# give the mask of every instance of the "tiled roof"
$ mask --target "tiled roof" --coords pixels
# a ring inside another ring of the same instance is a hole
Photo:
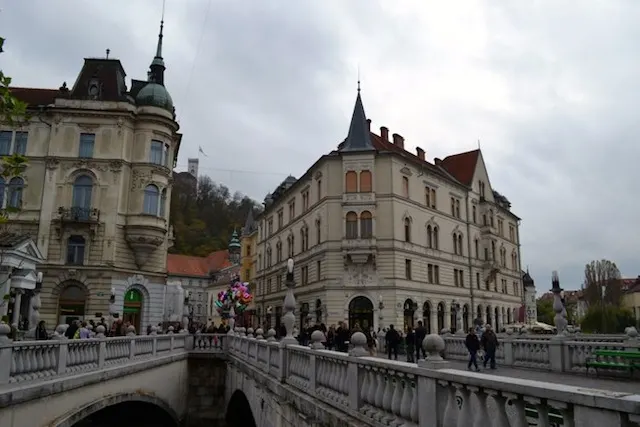
[[[229,259],[229,254],[227,249],[213,252],[206,257],[172,254],[167,254],[167,273],[170,275],[197,276],[208,277],[210,273],[217,271],[232,265]]]
[[[459,181],[466,185],[471,185],[475,171],[480,151],[478,149],[449,156],[443,159],[441,165],[445,169]]]
[[[60,95],[60,91],[57,89],[26,88],[20,87],[11,87],[10,91],[15,97],[31,106],[35,106],[53,104],[56,97]]]

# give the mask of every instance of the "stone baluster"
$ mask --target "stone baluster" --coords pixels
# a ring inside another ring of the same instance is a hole
[[[154,335],[154,336],[158,334],[158,330],[157,325],[156,327],[155,325],[151,327],[150,334],[148,335]]]
[[[316,330],[312,332],[311,337],[311,344],[308,346],[312,349],[316,350],[325,349],[324,343],[325,339],[324,333],[320,330]]]
[[[267,337],[266,341],[269,342],[274,342],[276,341],[275,334],[276,336],[276,331],[272,328],[270,328],[267,332]]]
[[[11,328],[6,324],[2,323],[0,326],[0,384],[8,384],[11,375],[12,359],[12,352],[13,348],[9,345],[12,341],[9,336],[11,332]]]
[[[370,356],[369,352],[367,348],[367,339],[363,332],[356,332],[352,334],[350,341],[354,346],[352,350],[350,350],[349,355],[357,357]]]
[[[174,334],[174,328],[173,326],[169,326],[168,329],[167,334]]]
[[[136,331],[134,326],[133,325],[129,325],[127,328],[127,331],[126,336],[133,337],[131,336],[136,336]]]
[[[68,339],[65,335],[66,330],[68,329],[69,325],[65,324],[61,324],[57,326],[51,339],[61,340]]]
[[[255,332],[256,336],[256,339],[259,341],[264,341],[263,333],[264,333],[262,328],[258,328]]]
[[[254,329],[250,327],[246,329],[246,332],[249,339],[254,340],[255,340],[254,331]]]

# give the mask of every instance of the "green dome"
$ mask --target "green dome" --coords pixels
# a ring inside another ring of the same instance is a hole
[[[150,82],[139,91],[136,97],[136,104],[140,106],[153,106],[165,109],[173,113],[173,100],[165,87],[156,83]]]

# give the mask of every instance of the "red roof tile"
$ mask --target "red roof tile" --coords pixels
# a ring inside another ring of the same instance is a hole
[[[217,271],[232,265],[229,259],[229,254],[227,249],[213,252],[206,257],[172,254],[167,254],[167,272],[170,275],[203,276],[209,276],[211,272]]]
[[[480,151],[477,149],[472,151],[462,153],[449,156],[442,160],[441,166],[445,169],[460,182],[466,185],[471,185],[475,171]]]
[[[57,89],[26,88],[18,87],[11,87],[10,91],[15,97],[31,106],[46,105],[54,103],[56,97],[60,95],[60,91]]]

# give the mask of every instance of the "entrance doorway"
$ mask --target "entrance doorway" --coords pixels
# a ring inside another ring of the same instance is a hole
[[[125,295],[123,309],[123,322],[129,322],[136,328],[136,333],[141,334],[141,328],[142,306],[143,298],[142,293],[136,289],[129,289]]]
[[[373,327],[374,311],[374,306],[370,299],[364,296],[357,296],[349,304],[349,312],[348,325],[349,329],[354,328],[357,323],[363,331]]]
[[[69,282],[63,289],[59,297],[59,304],[58,311],[59,315],[58,324],[70,324],[75,320],[83,321],[85,316],[86,296],[86,292],[83,286],[75,282]]]
[[[414,317],[417,305],[412,299],[407,299],[404,303],[404,327],[403,331],[407,331],[407,328],[414,328]]]

